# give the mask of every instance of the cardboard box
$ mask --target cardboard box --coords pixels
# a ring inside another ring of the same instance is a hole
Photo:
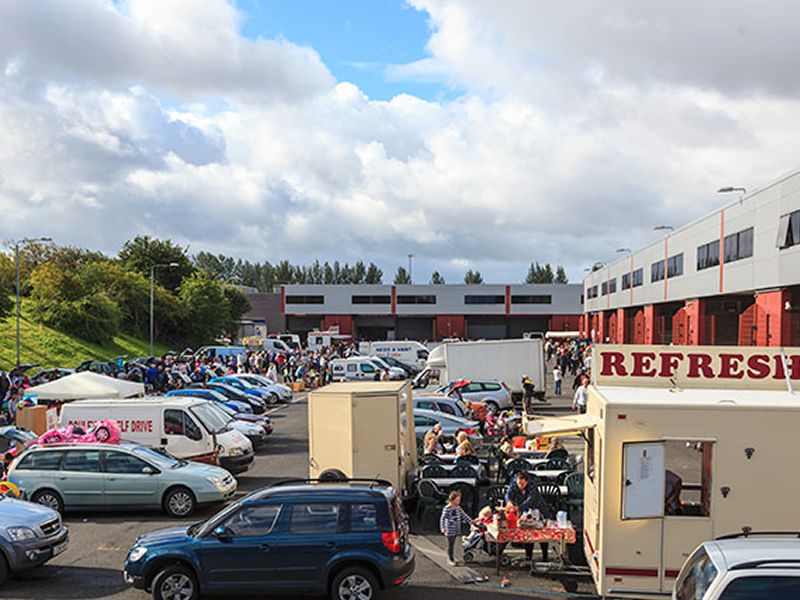
[[[34,406],[32,407],[25,407],[18,410],[16,420],[17,426],[32,431],[38,435],[45,433],[48,429],[48,422],[51,423],[57,422],[57,417],[54,417],[55,408],[48,409],[46,406]],[[54,411],[50,415],[48,420],[48,411]]]

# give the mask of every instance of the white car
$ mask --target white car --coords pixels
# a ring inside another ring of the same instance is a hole
[[[275,382],[264,376],[255,374],[237,374],[236,377],[249,384],[257,388],[263,389],[272,394],[275,399],[282,402],[288,402],[292,400],[293,394],[292,389],[288,386]]]
[[[414,408],[414,416],[415,434],[417,438],[422,439],[429,430],[438,422],[442,427],[442,432],[445,436],[454,437],[461,431],[465,431],[473,445],[478,444],[482,442],[482,435],[480,434],[478,422],[453,415],[440,412],[423,409]]]
[[[391,380],[401,380],[407,378],[407,373],[403,369],[391,366],[382,358],[377,356],[372,356],[368,359],[374,364],[380,368],[388,371]]]
[[[792,537],[738,537],[705,542],[689,557],[678,575],[672,596],[673,600],[779,600],[800,598],[800,540],[794,532]]]

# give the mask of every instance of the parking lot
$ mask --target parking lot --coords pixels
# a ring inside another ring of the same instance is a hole
[[[14,578],[0,591],[0,598],[64,598],[147,598],[146,594],[129,588],[123,583],[121,567],[126,554],[136,537],[141,533],[181,523],[156,512],[127,512],[123,514],[104,512],[69,513],[65,520],[70,528],[70,545],[67,551],[44,566]],[[418,553],[417,568],[410,584],[404,588],[387,593],[385,598],[445,598],[450,596],[455,588],[466,598],[475,597],[563,597],[563,587],[556,582],[531,577],[521,568],[508,571],[513,586],[500,590],[499,579],[495,577],[491,560],[484,556],[483,564],[473,565],[475,571],[490,578],[488,582],[477,584],[461,584],[452,574],[464,574],[464,567],[447,570],[443,538],[430,530],[424,538],[417,537]],[[239,476],[239,496],[284,478],[307,476],[307,409],[306,394],[301,394],[289,405],[280,406],[270,414],[274,421],[275,431],[266,446],[259,451],[253,469]],[[206,518],[214,513],[217,508],[209,507],[200,510],[188,523]]]

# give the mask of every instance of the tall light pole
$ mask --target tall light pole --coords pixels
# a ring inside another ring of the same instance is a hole
[[[20,367],[21,363],[21,328],[20,330],[21,316],[20,285],[20,267],[19,250],[20,244],[26,244],[36,242],[49,242],[53,240],[48,237],[41,237],[37,238],[24,238],[14,241],[15,253],[16,287],[16,367]]]
[[[170,268],[179,267],[180,265],[174,261],[170,263],[165,263],[152,265],[150,269],[150,317],[149,321],[150,353],[150,357],[154,357],[154,273],[157,268]]]
[[[718,188],[718,193],[723,193],[740,192],[744,195],[748,191],[743,187],[739,187],[727,186],[719,189]]]
[[[413,254],[409,254],[407,255],[408,259],[408,264],[409,282],[413,284],[412,268],[414,255]]]
[[[657,225],[653,226],[653,230],[656,231],[663,230],[674,231],[674,226],[661,224],[662,225]]]

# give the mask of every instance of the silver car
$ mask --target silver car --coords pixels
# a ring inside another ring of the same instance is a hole
[[[33,503],[0,496],[0,586],[11,575],[40,565],[66,550],[68,543],[68,529],[63,525],[60,515],[55,510]]]
[[[441,425],[443,435],[450,437],[454,437],[461,431],[465,431],[471,442],[475,445],[482,442],[482,436],[479,430],[479,422],[470,420],[453,415],[429,410],[414,408],[414,414],[415,434],[417,438],[422,439],[429,430],[437,423]]]
[[[472,401],[485,402],[489,408],[496,412],[502,410],[513,408],[514,406],[511,392],[503,381],[496,380],[488,380],[484,381],[471,381],[465,386],[459,388],[461,397],[465,400]],[[451,383],[438,389],[436,393],[448,394],[453,384]]]

